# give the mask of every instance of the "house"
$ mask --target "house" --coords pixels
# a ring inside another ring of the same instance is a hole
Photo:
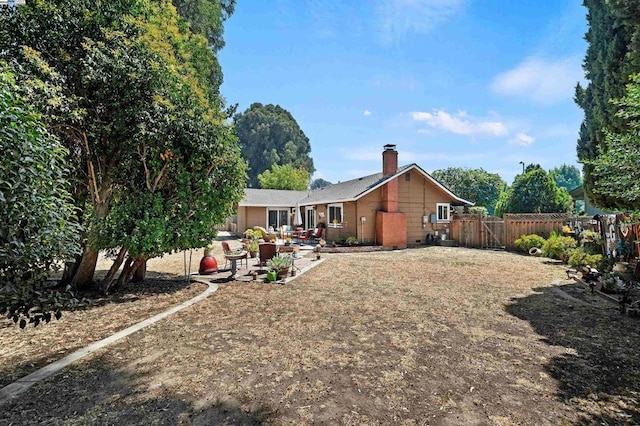
[[[470,206],[474,204],[455,195],[416,164],[398,166],[398,153],[393,145],[385,145],[382,155],[382,172],[310,191],[294,191],[247,189],[245,197],[238,205],[237,226],[239,230],[256,225],[277,227],[294,224],[297,208],[305,228],[317,227],[322,221],[325,225],[325,239],[331,241],[337,238],[355,237],[358,241],[399,248],[421,244],[441,235],[448,235],[450,215],[454,206]]]
[[[582,201],[584,204],[584,216],[593,216],[599,214],[606,214],[606,212],[592,205],[585,193],[582,184],[568,192],[573,197],[574,203],[577,201]]]

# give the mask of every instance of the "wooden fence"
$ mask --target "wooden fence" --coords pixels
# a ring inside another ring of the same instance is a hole
[[[451,238],[461,246],[467,247],[490,248],[503,248],[509,250],[513,249],[515,240],[524,234],[537,234],[546,238],[554,231],[560,233],[563,227],[568,224],[571,215],[564,213],[518,213],[514,214],[505,214],[503,219],[494,217],[488,217],[484,218],[480,215],[466,214],[456,214],[452,216],[451,227]]]

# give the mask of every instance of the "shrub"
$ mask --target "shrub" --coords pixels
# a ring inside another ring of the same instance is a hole
[[[521,235],[521,237],[515,240],[514,244],[517,249],[522,252],[529,253],[530,249],[535,247],[542,248],[546,240],[542,237],[536,234],[531,234],[527,235]]]
[[[579,247],[570,251],[570,253],[568,262],[570,266],[581,268],[588,265],[597,269],[597,265],[601,262],[603,256],[600,254],[594,254],[590,253],[583,247]]]
[[[482,206],[473,206],[469,208],[469,213],[472,214],[479,214],[483,216],[481,217],[486,217],[489,215],[488,210],[486,207]]]
[[[544,256],[560,260],[564,263],[567,263],[569,259],[569,254],[572,249],[576,248],[577,242],[574,238],[565,236],[560,236],[553,232],[543,245],[542,249]]]
[[[353,236],[349,236],[346,240],[346,244],[349,245],[354,245],[358,244],[358,240],[357,238]]]

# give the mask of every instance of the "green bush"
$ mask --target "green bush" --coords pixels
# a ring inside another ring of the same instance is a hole
[[[530,249],[535,247],[542,248],[546,240],[542,237],[536,234],[531,234],[527,235],[521,235],[521,237],[515,240],[514,244],[517,249],[522,252],[529,253]]]
[[[592,254],[587,251],[584,247],[579,247],[570,251],[569,258],[568,262],[570,266],[577,267],[590,266],[596,268],[601,261],[603,256],[600,254]]]
[[[553,232],[543,245],[542,250],[544,256],[560,260],[564,263],[568,263],[570,251],[576,248],[577,242],[574,238],[566,236],[560,236]]]

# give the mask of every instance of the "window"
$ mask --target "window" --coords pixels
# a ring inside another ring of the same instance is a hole
[[[305,211],[305,224],[307,229],[310,228],[315,228],[316,223],[315,218],[315,208],[313,207],[307,207]]]
[[[343,204],[328,204],[328,215],[329,213],[328,222],[329,227],[333,224],[342,223],[343,221]]]
[[[447,203],[437,203],[437,222],[448,222],[450,219],[450,205]]]
[[[268,226],[274,229],[279,228],[284,225],[289,225],[289,220],[290,214],[288,208],[280,208],[276,209],[268,209]]]

